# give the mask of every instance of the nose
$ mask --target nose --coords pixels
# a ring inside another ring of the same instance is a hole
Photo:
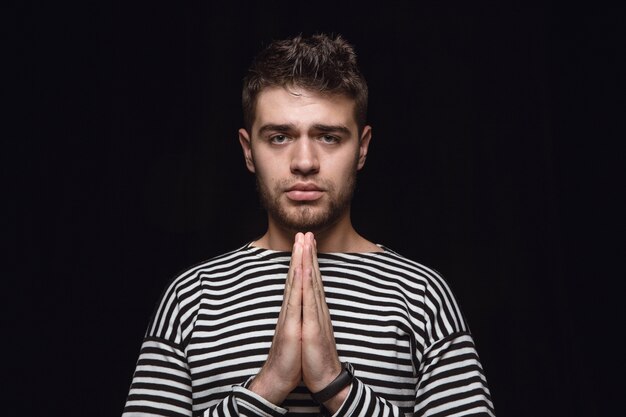
[[[292,173],[298,175],[310,175],[319,172],[319,162],[315,145],[312,140],[305,138],[300,138],[292,145],[291,163],[290,168]]]

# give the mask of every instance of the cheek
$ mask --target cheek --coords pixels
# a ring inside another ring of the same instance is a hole
[[[343,154],[339,158],[334,158],[328,163],[327,168],[327,175],[331,176],[338,179],[346,180],[355,175],[357,170],[358,162],[358,153],[350,151]]]
[[[270,190],[274,190],[282,177],[284,177],[284,174],[281,178],[280,171],[280,164],[276,163],[270,163],[266,160],[261,160],[261,161],[257,159],[255,162],[255,167],[256,169],[255,174],[257,182],[262,185],[265,189]]]
[[[261,152],[256,152],[253,154],[253,158],[257,176],[267,177],[271,175],[271,171],[274,164],[271,163],[271,159],[266,155]]]

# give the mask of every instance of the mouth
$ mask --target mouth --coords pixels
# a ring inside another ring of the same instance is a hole
[[[296,184],[286,190],[285,194],[290,200],[299,202],[304,201],[313,201],[317,200],[323,196],[324,190],[320,188],[314,184]]]

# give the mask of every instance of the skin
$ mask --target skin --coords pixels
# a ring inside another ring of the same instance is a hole
[[[326,303],[322,278],[317,259],[318,250],[322,252],[365,252],[382,251],[379,247],[360,236],[352,226],[350,218],[350,203],[357,171],[364,166],[371,137],[371,127],[365,126],[360,135],[354,115],[354,101],[342,95],[324,95],[294,87],[287,88],[277,87],[264,89],[257,98],[255,119],[250,132],[240,128],[239,137],[247,167],[256,176],[261,197],[268,210],[268,230],[254,245],[274,250],[293,251],[286,282],[283,300],[271,348],[265,363],[250,385],[250,390],[279,406],[301,380],[311,392],[318,392],[327,386],[341,371],[329,310]],[[323,405],[331,412],[336,412],[344,401],[349,391],[349,385]]]

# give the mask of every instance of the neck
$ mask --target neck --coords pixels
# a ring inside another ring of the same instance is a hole
[[[317,244],[318,252],[370,252],[383,251],[378,246],[368,241],[357,233],[353,226],[348,212],[345,216],[343,216],[335,223],[327,227],[317,231],[307,230],[292,230],[283,228],[270,217],[268,217],[268,228],[265,234],[258,240],[253,243],[254,246],[280,251],[291,251],[294,243],[294,237],[297,232],[306,232],[310,231],[314,233]]]

